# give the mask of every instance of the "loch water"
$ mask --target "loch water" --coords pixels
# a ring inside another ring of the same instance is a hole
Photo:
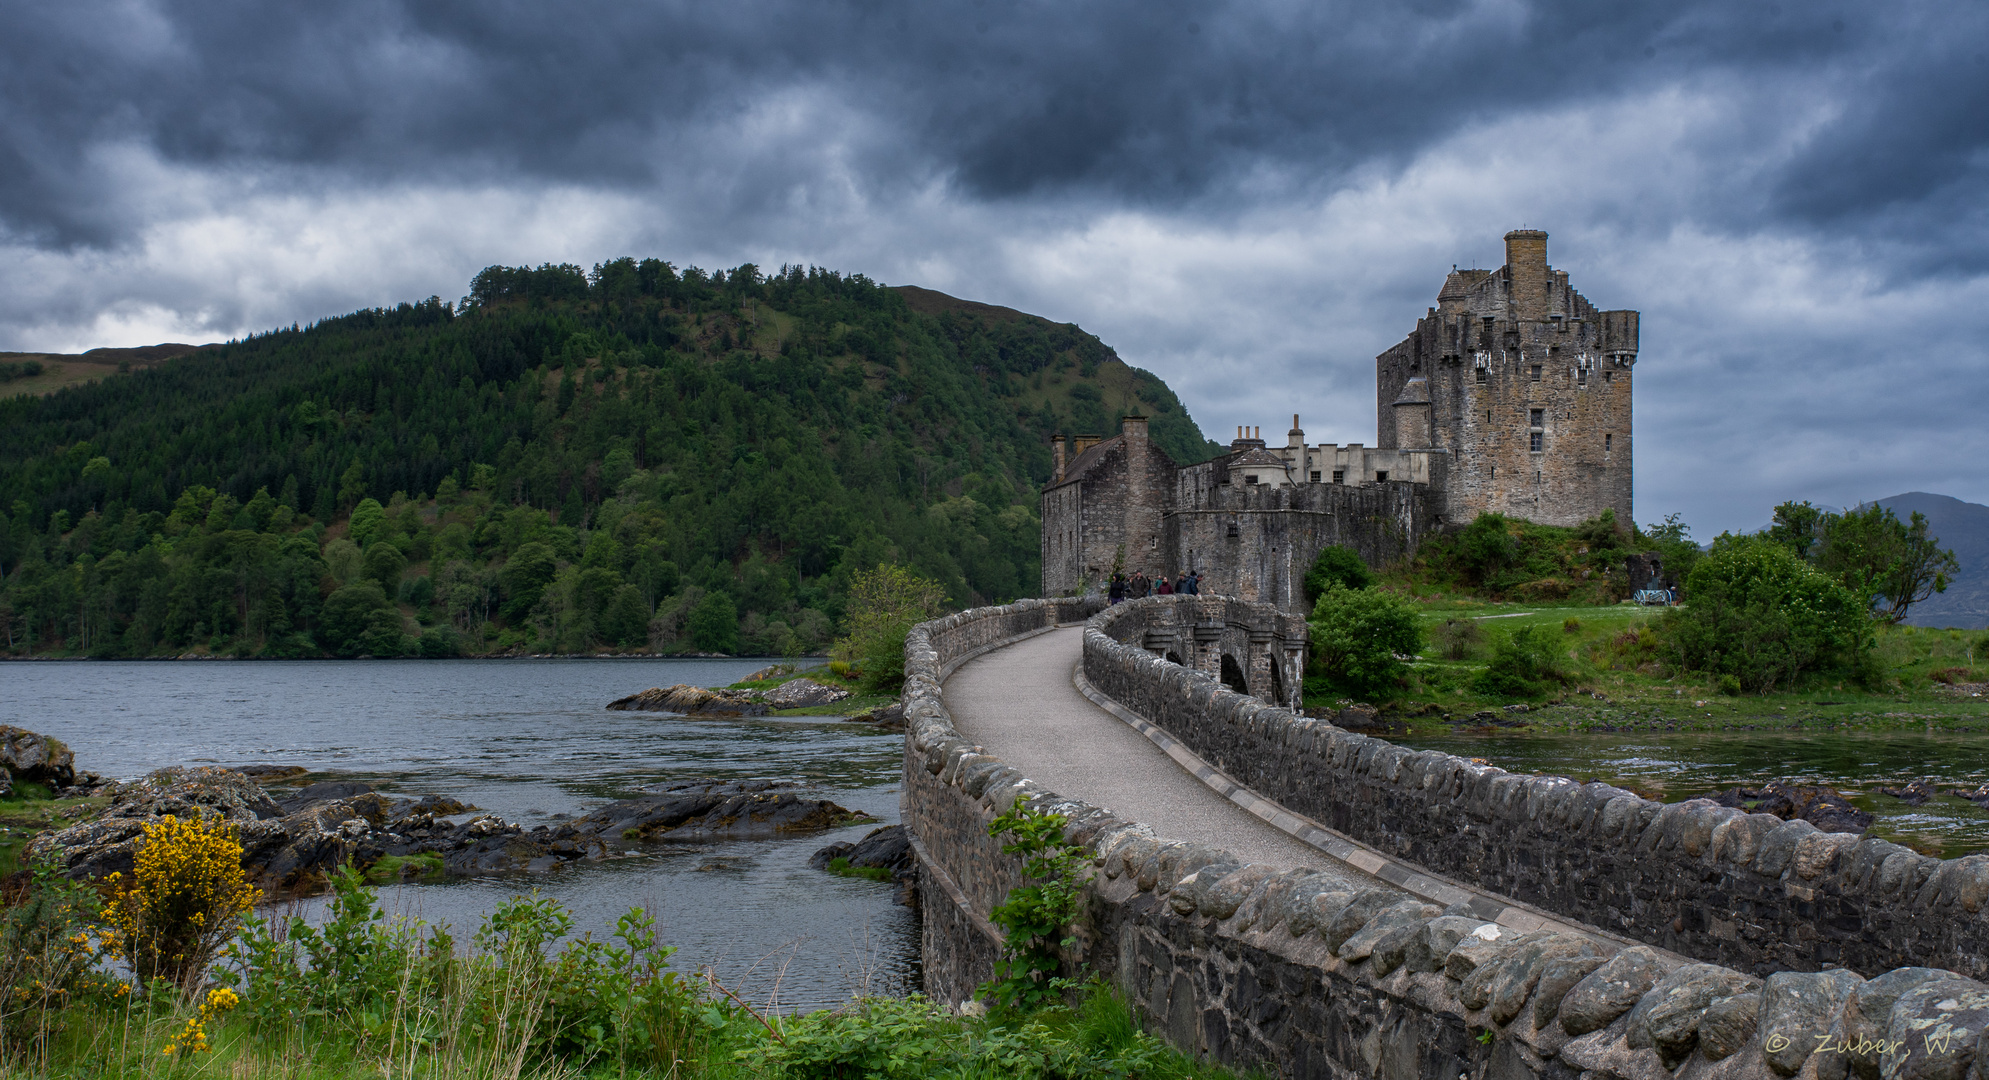
[[[917,988],[916,914],[893,903],[894,886],[809,870],[805,860],[819,847],[897,821],[902,736],[828,718],[696,719],[604,710],[608,701],[655,685],[728,685],[769,660],[518,659],[512,660],[97,662],[13,663],[0,668],[0,721],[58,737],[74,750],[79,768],[126,780],[167,765],[295,765],[323,778],[364,780],[394,795],[448,794],[527,827],[584,812],[657,783],[698,777],[787,779],[879,821],[801,837],[702,844],[627,844],[625,857],[546,872],[384,887],[381,897],[390,911],[452,925],[461,941],[501,901],[535,889],[568,905],[579,929],[604,936],[631,906],[648,908],[682,973],[712,969],[721,981],[755,1003],[805,1009],[838,1005],[854,993],[901,994]],[[300,905],[308,918],[322,910],[320,901]]]

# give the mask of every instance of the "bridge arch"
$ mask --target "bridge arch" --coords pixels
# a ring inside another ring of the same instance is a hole
[[[1232,654],[1225,652],[1221,655],[1220,666],[1220,680],[1227,687],[1237,693],[1248,696],[1251,692],[1242,667]]]

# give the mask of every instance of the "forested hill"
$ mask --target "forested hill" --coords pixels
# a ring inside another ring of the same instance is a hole
[[[460,306],[434,298],[271,332],[49,395],[0,400],[0,646],[12,653],[309,655],[625,649],[790,652],[818,648],[831,636],[850,574],[889,560],[942,581],[960,606],[1033,594],[1040,578],[1036,491],[1049,474],[1051,432],[1110,433],[1122,412],[1148,413],[1155,442],[1186,463],[1215,453],[1170,390],[1076,326],[818,269],[681,271],[662,261],[623,259],[594,267],[487,268]]]

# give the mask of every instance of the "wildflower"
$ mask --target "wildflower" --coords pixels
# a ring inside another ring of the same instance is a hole
[[[215,947],[232,931],[235,921],[261,894],[245,881],[241,866],[242,849],[225,822],[194,818],[184,822],[169,814],[145,829],[145,842],[134,855],[134,870],[128,883],[122,874],[112,874],[108,882],[113,898],[101,915],[113,926],[103,945],[114,955],[131,963],[140,978],[164,977],[183,984],[200,975]]]

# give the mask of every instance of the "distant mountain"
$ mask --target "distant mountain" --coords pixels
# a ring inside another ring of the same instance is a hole
[[[1966,502],[1948,496],[1919,492],[1912,492],[1876,500],[1904,520],[1916,511],[1928,518],[1930,534],[1938,538],[1940,546],[1953,551],[1961,570],[1947,590],[1914,607],[1906,622],[1917,626],[1977,628],[1989,627],[1989,506]]]

